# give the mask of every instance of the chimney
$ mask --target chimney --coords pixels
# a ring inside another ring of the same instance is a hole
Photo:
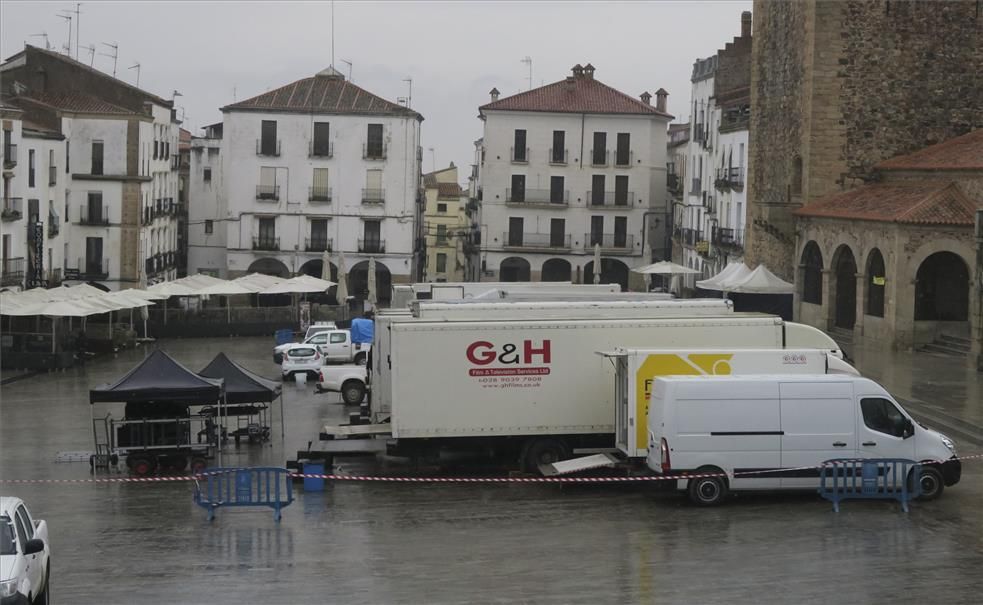
[[[499,98],[500,93],[497,88],[493,88],[490,92],[491,101],[494,102],[498,100]]]
[[[568,92],[573,92],[575,89],[575,79],[572,75],[565,78],[564,85],[564,90]]]
[[[582,77],[584,72],[584,68],[578,62],[572,69],[572,73],[575,78]]]
[[[751,36],[752,26],[752,13],[749,11],[743,11],[741,15],[741,37],[746,38]]]
[[[645,91],[640,96],[641,101],[647,105],[651,105],[651,101],[652,95]]]
[[[667,112],[667,98],[669,93],[665,89],[661,88],[656,92],[656,109],[661,112]]]
[[[594,75],[595,68],[592,64],[588,63],[584,68],[584,72],[585,76],[589,79],[593,79]]]

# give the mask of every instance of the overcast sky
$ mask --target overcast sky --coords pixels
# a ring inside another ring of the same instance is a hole
[[[408,78],[412,78],[412,107],[423,115],[424,171],[453,162],[464,167],[459,178],[465,182],[473,156],[473,141],[483,134],[476,107],[489,101],[488,91],[495,86],[506,96],[529,88],[528,67],[521,59],[531,56],[533,86],[563,79],[575,63],[593,63],[597,79],[633,96],[662,87],[669,91],[669,112],[686,121],[693,60],[713,54],[740,31],[740,12],[752,9],[750,0],[737,2],[335,2],[335,66],[346,75],[351,61],[353,83],[392,101],[409,95]],[[309,76],[332,63],[331,2],[174,2],[82,2],[80,24],[81,47],[95,46],[94,67],[111,73],[114,65],[105,42],[118,44],[118,77],[136,84],[135,62],[140,64],[140,87],[169,99],[174,89],[182,93],[175,103],[186,112],[185,127],[197,135],[201,126],[222,120],[220,107]],[[76,8],[74,2],[0,2],[0,40],[4,59],[21,50],[25,43],[44,46],[43,32],[55,50],[68,43],[68,24],[56,14]],[[80,61],[89,63],[90,51],[80,48]]]

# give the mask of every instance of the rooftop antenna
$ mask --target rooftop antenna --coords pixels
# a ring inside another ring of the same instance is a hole
[[[432,172],[435,172],[435,150],[433,147],[429,147],[428,150],[431,154],[432,162]]]
[[[139,62],[135,62],[134,65],[131,66],[127,69],[136,69],[136,82],[135,86],[139,88],[139,82],[140,76],[141,66]]]
[[[63,19],[67,22],[68,28],[68,43],[66,48],[68,56],[71,57],[72,39],[72,24],[73,18],[71,12],[67,11],[60,11],[56,16]]]
[[[532,59],[529,55],[520,60],[521,63],[527,64],[528,68],[528,79],[529,91],[532,87]]]
[[[407,108],[411,108],[412,98],[412,77],[408,76],[407,78],[403,79],[403,81],[408,83],[409,90],[406,104]]]
[[[81,3],[76,3],[75,15],[76,37],[76,43],[75,56],[77,61],[79,54],[79,49],[80,37],[79,33],[80,19],[80,9]]]
[[[335,28],[334,5],[334,0],[332,0],[331,5],[331,67],[335,66],[334,65],[335,57],[335,51],[334,32]]]
[[[87,50],[90,55],[90,67],[93,67],[95,53],[96,49],[94,45],[92,44],[87,46],[83,46],[80,48]]]
[[[46,32],[41,32],[43,33],[29,35],[29,37],[41,37],[44,39],[45,49],[47,50],[51,50],[51,46],[48,40],[48,36]]]
[[[178,96],[182,96],[184,95],[175,89],[172,93],[172,102],[175,101],[176,97]]]
[[[353,64],[350,60],[341,59],[342,62],[348,65],[349,70],[348,77],[348,81],[351,82],[352,80],[352,70]]]
[[[112,49],[112,53],[100,53],[101,56],[105,56],[113,58],[113,70],[112,74],[115,79],[117,71],[118,47],[118,43],[108,43],[102,42],[101,44],[106,46]]]

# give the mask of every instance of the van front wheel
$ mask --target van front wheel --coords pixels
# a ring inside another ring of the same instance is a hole
[[[725,476],[711,476],[709,477],[699,477],[691,479],[688,484],[688,495],[690,500],[695,504],[699,506],[712,506],[720,504],[728,495],[728,488]],[[708,467],[699,469],[695,472],[698,474],[719,474],[723,475],[723,471],[716,468]]]
[[[927,501],[936,499],[940,497],[944,490],[944,480],[940,471],[935,467],[926,465],[922,467],[920,479],[921,495],[917,498],[921,501]]]

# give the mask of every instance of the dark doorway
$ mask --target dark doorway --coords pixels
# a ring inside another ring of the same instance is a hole
[[[567,260],[555,258],[556,259],[550,259],[544,262],[541,274],[541,281],[546,282],[566,282],[571,281],[571,265]]]
[[[530,266],[527,260],[517,257],[511,257],[503,260],[500,266],[500,281],[505,282],[526,282],[530,281]]]
[[[601,258],[601,265],[600,284],[611,284],[616,283],[620,285],[622,291],[628,292],[629,269],[624,263],[618,260],[606,258]],[[590,284],[594,283],[594,261],[589,261],[584,268],[584,284]]]
[[[856,281],[857,267],[853,253],[848,247],[844,246],[840,250],[836,260],[835,271],[836,280],[834,310],[835,314],[834,323],[836,327],[847,329],[853,329],[856,321]]]
[[[919,267],[916,274],[914,319],[934,321],[968,321],[969,284],[969,269],[961,257],[951,252],[938,252],[925,259]]]

